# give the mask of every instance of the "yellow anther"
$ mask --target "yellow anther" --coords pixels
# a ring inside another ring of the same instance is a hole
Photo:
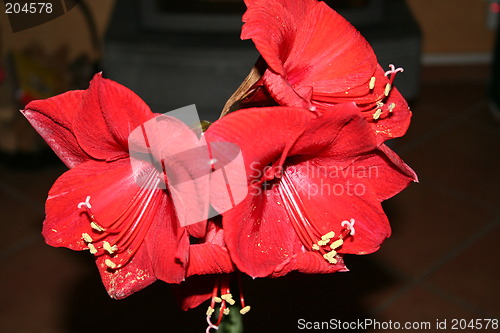
[[[83,233],[82,235],[82,239],[86,242],[89,243],[93,242],[93,241],[92,237],[88,234],[87,233]]]
[[[317,245],[319,244],[313,244],[312,247],[312,249],[317,251],[321,248]]]
[[[376,103],[376,104],[378,108],[382,108],[384,105],[384,103],[380,101]]]
[[[223,312],[224,315],[228,315],[230,313],[230,309],[229,308],[225,308],[223,311]]]
[[[387,97],[389,95],[390,91],[392,88],[391,84],[389,83],[387,83],[385,87],[384,94]]]
[[[94,245],[90,243],[88,244],[87,245],[91,254],[96,254],[98,251]]]
[[[325,240],[321,240],[317,242],[317,245],[322,246],[324,246],[328,244],[329,240],[329,239]]]
[[[98,223],[92,222],[90,224],[93,229],[97,231],[102,232],[106,230],[104,229],[97,224]]]
[[[240,314],[244,315],[245,314],[249,312],[251,308],[250,306],[246,306],[240,310]]]
[[[335,264],[337,263],[337,259],[335,259],[335,255],[338,253],[334,250],[331,251],[323,255],[324,259],[325,259],[331,264]]]
[[[388,108],[390,113],[391,112],[392,112],[396,106],[396,104],[395,103],[391,103]]]
[[[210,306],[209,306],[206,312],[206,315],[209,317],[214,313],[215,309]]]
[[[382,113],[382,109],[377,109],[373,115],[373,119],[376,120],[378,120],[380,117]]]
[[[222,299],[218,297],[215,297],[213,298],[214,302],[219,303],[223,302],[222,301]]]
[[[321,237],[321,240],[329,240],[334,237],[335,237],[335,233],[332,231],[329,232]]]
[[[372,90],[374,89],[376,80],[376,77],[371,77],[369,84],[369,89]]]
[[[107,241],[104,241],[103,244],[103,248],[110,254],[114,254],[118,249],[116,245],[111,246]]]
[[[333,249],[333,250],[338,248],[343,245],[343,239],[337,239],[337,240],[333,242],[330,244],[330,248]]]
[[[228,294],[221,295],[221,299],[224,300],[231,305],[234,305],[235,303],[235,301],[233,299],[231,294],[230,293]]]
[[[114,262],[109,259],[106,259],[105,262],[106,266],[107,266],[112,269],[118,268],[117,267],[117,266]]]

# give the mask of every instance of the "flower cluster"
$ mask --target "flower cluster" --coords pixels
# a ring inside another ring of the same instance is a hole
[[[88,250],[94,256],[104,284],[111,298],[124,298],[159,279],[178,286],[184,310],[194,307],[209,299],[208,320],[219,304],[219,318],[214,325],[209,319],[209,328],[215,328],[235,301],[230,291],[230,273],[241,272],[253,277],[281,277],[293,271],[312,274],[346,271],[343,254],[365,254],[375,252],[390,234],[390,225],[380,203],[395,195],[416,179],[416,174],[383,142],[404,135],[410,121],[411,113],[406,102],[393,85],[395,75],[402,70],[391,65],[387,72],[382,69],[368,43],[348,22],[322,2],[314,0],[246,0],[248,9],[243,18],[242,38],[253,40],[261,56],[248,78],[226,104],[221,118],[210,126],[203,136],[209,146],[223,141],[238,145],[243,156],[248,192],[242,201],[219,216],[186,226],[180,223],[170,191],[158,185],[169,180],[163,167],[146,162],[132,169],[129,149],[131,132],[157,117],[140,98],[126,88],[97,74],[87,90],[73,91],[45,100],[33,101],[22,112],[61,159],[70,169],[56,181],[48,195],[43,233],[48,244],[78,250]],[[198,139],[192,129],[173,118],[161,119],[164,141],[156,154],[168,156]],[[172,126],[182,133],[182,141],[168,138]],[[241,313],[249,310],[240,291]],[[210,202],[217,210],[219,197],[213,195]],[[138,173],[144,184],[136,183]],[[202,275],[195,282],[192,275]],[[202,280],[203,286],[192,287]]]

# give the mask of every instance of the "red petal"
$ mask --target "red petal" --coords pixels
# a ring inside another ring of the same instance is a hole
[[[44,223],[43,234],[48,244],[55,246],[62,246],[77,250],[82,250],[88,248],[82,239],[82,234],[87,233],[93,237],[98,237],[98,233],[91,229],[88,217],[77,206],[89,196],[92,207],[92,212],[101,226],[105,228],[124,211],[126,207],[132,200],[136,200],[135,196],[141,189],[136,184],[132,175],[129,159],[124,159],[110,163],[104,162],[88,161],[70,170],[61,176],[50,190],[46,205],[46,219]],[[187,259],[189,242],[187,234],[179,227],[173,211],[173,206],[162,189],[157,191],[151,200],[140,223],[146,225],[151,222],[146,237],[134,256],[135,263],[149,275],[154,275],[163,280],[177,283],[183,280],[185,269],[184,265]],[[150,255],[145,255],[142,251],[146,251]],[[145,206],[138,206],[138,210]]]
[[[293,228],[290,224],[288,216],[282,205],[279,205],[280,197],[276,186],[266,191],[252,193],[240,204],[223,215],[223,224],[226,243],[233,261],[239,270],[253,277],[264,277],[272,275],[276,268],[284,265],[292,256],[300,251],[302,245],[299,241]]]
[[[187,271],[187,276],[198,275],[214,274],[229,273],[234,271],[234,267],[228,252],[226,249],[218,245],[207,243],[200,244],[195,244],[190,246],[189,255],[189,265]]]
[[[315,118],[314,114],[304,109],[287,107],[265,107],[240,110],[229,114],[215,122],[205,133],[205,137],[208,143],[217,142],[229,142],[237,145],[241,150],[246,166],[247,175],[251,175],[261,171],[261,168],[277,161],[283,160],[288,152],[305,129],[309,121]]]
[[[29,103],[22,112],[31,124],[44,139],[64,163],[71,168],[89,159],[89,157],[80,147],[73,132],[74,117],[81,109],[82,100],[84,91],[79,90],[69,92],[44,100],[37,100]]]
[[[344,94],[351,89],[367,83],[373,75],[377,65],[376,57],[368,43],[352,25],[323,2],[319,2],[308,13],[297,30],[295,41],[290,56],[287,60],[286,67],[288,75],[287,79],[293,85],[309,86],[314,88],[314,93]]]
[[[255,2],[250,4],[247,12],[244,16],[245,25],[242,30],[242,38],[246,39],[251,38],[271,69],[264,74],[263,79],[274,98],[281,104],[285,105],[310,108],[310,98],[322,101],[321,95],[342,100],[356,100],[361,96],[369,94],[368,82],[373,75],[377,66],[376,58],[370,46],[354,27],[324,3],[311,1],[303,2],[281,1]]]
[[[391,161],[392,164],[401,172],[408,178],[415,182],[418,182],[418,178],[416,174],[399,156],[386,145],[385,144],[380,146],[379,145],[379,150],[384,153],[385,158],[386,158]]]
[[[299,253],[293,257],[293,259],[280,267],[277,267],[273,273],[272,277],[280,277],[285,275],[292,271],[296,271],[307,274],[324,274],[338,272],[344,272],[348,271],[343,259],[339,254],[336,258],[338,263],[334,264],[329,263],[317,252],[313,252],[308,251]]]
[[[242,28],[241,39],[252,39],[260,53],[274,72],[284,76],[285,72],[283,65],[289,54],[293,46],[297,27],[305,16],[308,9],[315,5],[316,1],[312,0],[296,1],[287,0],[283,1],[257,1],[247,2],[248,9],[243,17],[244,24]]]
[[[345,103],[336,105],[330,107],[329,110],[311,121],[304,132],[290,151],[290,155],[310,156],[311,158],[324,157],[334,157],[336,161],[343,161],[350,163],[356,158],[376,148],[377,144],[377,140],[375,135],[363,116],[359,112],[354,103]]]
[[[74,126],[74,132],[80,145],[85,151],[96,159],[108,160],[112,160],[128,156],[128,137],[132,130],[141,124],[154,117],[149,108],[137,95],[127,88],[113,81],[102,78],[102,74],[96,74],[90,84],[89,88],[85,93],[83,99],[83,111],[76,115]]]
[[[392,88],[390,94],[382,108],[382,115],[378,120],[374,120],[372,114],[368,114],[367,117],[376,133],[381,136],[384,140],[403,136],[406,132],[410,124],[412,114],[405,99],[396,88]],[[393,103],[394,108],[391,112],[389,109]]]
[[[357,172],[368,172],[365,166],[355,164],[348,170],[332,161],[326,162],[324,158],[322,165],[312,164],[306,161],[290,167],[286,170],[302,199],[306,213],[309,219],[313,221],[322,233],[333,231],[338,236],[342,230],[341,221],[355,219],[355,236],[347,239],[339,252],[346,253],[364,254],[376,251],[382,243],[390,234],[390,227],[376,194],[370,183],[370,178],[359,177]]]
[[[397,155],[384,145],[372,153],[362,157],[356,161],[356,165],[369,172],[366,174],[371,174],[370,183],[374,190],[377,196],[379,201],[383,201],[392,197],[404,189],[412,182],[417,181],[417,177],[413,170],[402,161]],[[398,159],[397,165],[391,159]],[[387,154],[392,154],[390,159]]]
[[[173,285],[172,289],[177,299],[182,310],[186,311],[190,309],[198,307],[201,304],[211,298],[215,282],[217,277],[212,275],[206,276],[193,276],[189,278],[185,281],[179,285]]]
[[[139,251],[131,260],[127,265],[117,270],[110,270],[103,261],[107,258],[102,257],[96,258],[96,263],[100,273],[102,281],[110,297],[117,299],[122,299],[148,286],[157,280],[153,272],[153,270],[148,260],[150,256],[146,251]]]

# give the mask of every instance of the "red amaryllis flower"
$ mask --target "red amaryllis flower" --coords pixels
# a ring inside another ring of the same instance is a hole
[[[45,100],[31,102],[23,112],[25,116],[66,165],[71,168],[56,181],[49,193],[46,205],[46,217],[43,227],[43,235],[47,243],[53,246],[61,246],[76,250],[89,250],[94,256],[104,284],[111,297],[122,298],[143,288],[158,279],[171,283],[179,283],[185,279],[189,254],[189,234],[186,228],[180,226],[172,200],[168,192],[159,185],[166,178],[160,166],[145,162],[138,168],[132,169],[129,153],[129,134],[137,127],[155,117],[146,104],[130,90],[97,74],[91,82],[88,90],[73,91]],[[164,125],[182,132],[176,139],[160,147],[154,154],[163,154],[165,150],[196,146],[198,142],[197,135],[187,127],[174,119],[162,118]],[[191,268],[199,272],[203,254],[211,251],[209,245],[199,249],[195,246]],[[191,235],[202,237],[205,224],[201,223],[190,228]],[[143,183],[138,186],[137,179]]]
[[[293,270],[308,273],[327,273],[345,269],[340,253],[364,254],[376,251],[390,232],[390,226],[381,206],[380,202],[396,194],[416,179],[415,173],[384,145],[380,147],[371,128],[360,114],[353,102],[334,106],[332,111],[318,116],[301,108],[277,107],[241,110],[230,114],[214,123],[206,133],[207,142],[222,141],[234,143],[241,147],[247,169],[250,191],[244,201],[231,210],[223,214],[223,225],[226,243],[233,261],[240,270],[254,277],[281,276]]]
[[[313,0],[256,0],[246,2],[248,9],[243,18],[242,39],[252,39],[267,64],[261,78],[253,88],[263,85],[279,105],[300,107],[319,112],[327,110],[330,105],[354,101],[382,140],[402,136],[408,128],[411,115],[407,103],[398,91],[392,86],[396,73],[402,70],[393,68],[386,72],[377,64],[376,56],[368,43],[351,24],[324,3]]]

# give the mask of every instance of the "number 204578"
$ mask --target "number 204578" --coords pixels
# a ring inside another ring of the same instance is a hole
[[[5,2],[5,14],[18,14],[22,13],[29,14],[51,14],[53,10],[52,3],[48,2],[27,2],[23,3],[15,2]]]

